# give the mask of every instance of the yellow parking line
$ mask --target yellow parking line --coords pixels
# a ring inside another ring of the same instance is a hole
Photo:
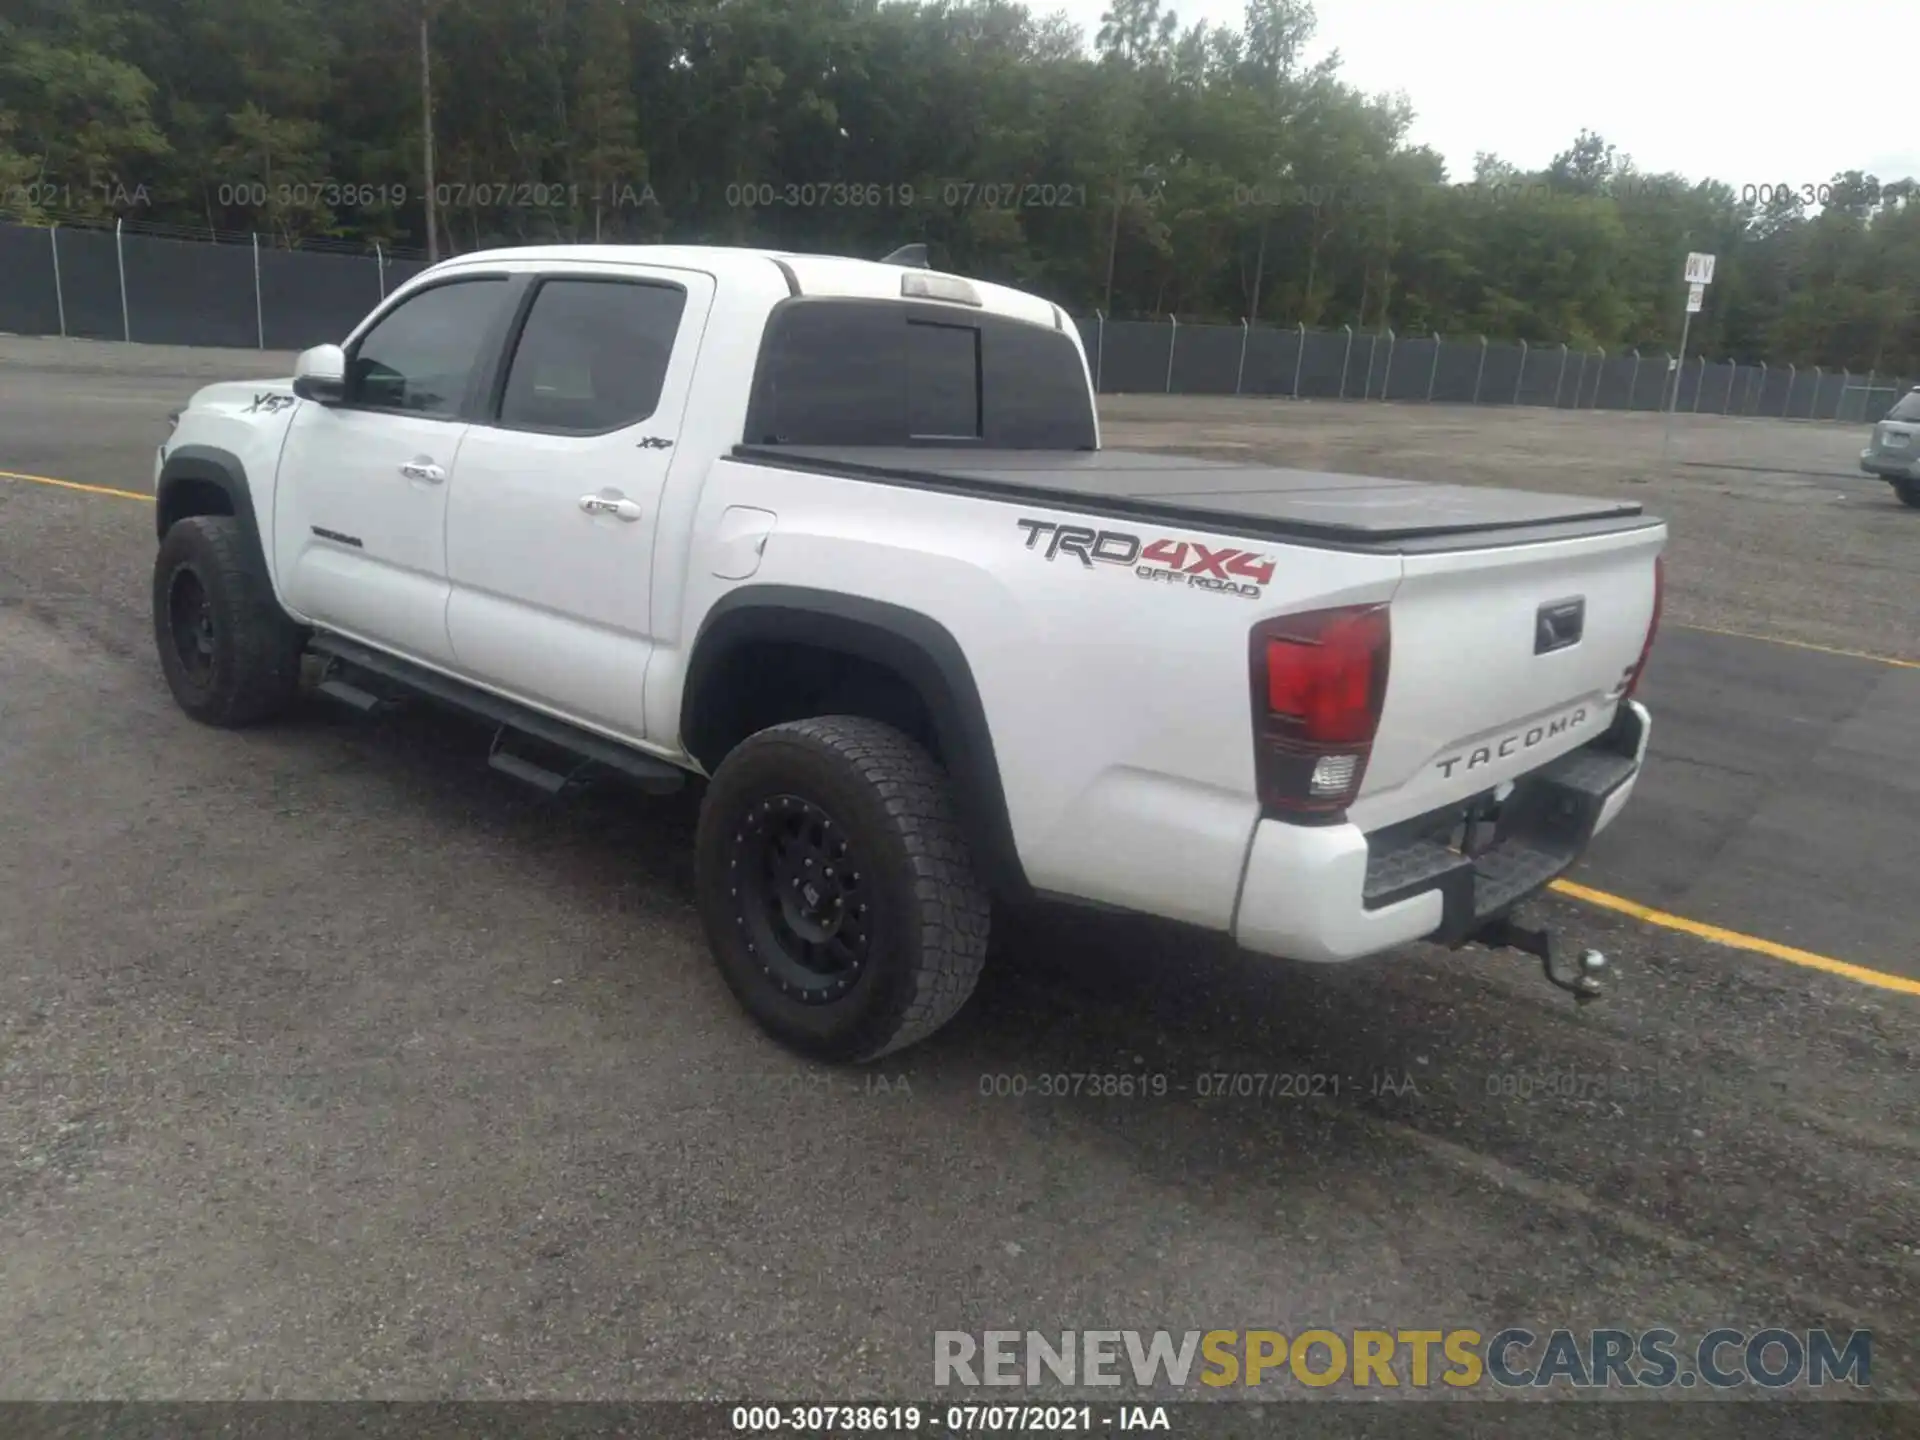
[[[90,485],[43,476],[0,470],[0,478],[63,488],[83,492],[152,503],[155,496],[108,487]]]
[[[1769,635],[1675,622],[1674,628],[1752,640],[1870,661],[1893,667],[1920,669],[1920,661],[1904,659],[1790,639]]]
[[[1553,882],[1551,888],[1560,893],[1611,910],[1629,915],[1648,923],[1686,933],[1711,942],[1756,953],[1874,987],[1920,997],[1920,980],[1892,974],[1657,910],[1634,901],[1563,879]]]

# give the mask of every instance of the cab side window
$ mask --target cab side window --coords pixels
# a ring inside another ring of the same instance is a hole
[[[581,434],[605,433],[649,418],[657,408],[687,298],[686,290],[670,283],[617,280],[555,279],[542,282],[535,295],[510,363],[498,421],[505,428]]]
[[[500,278],[483,278],[435,286],[414,295],[383,317],[356,345],[348,370],[347,403],[355,406],[448,418],[457,416],[506,293],[507,282]]]

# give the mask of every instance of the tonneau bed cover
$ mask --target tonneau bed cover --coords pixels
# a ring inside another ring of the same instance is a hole
[[[1245,465],[1153,452],[980,449],[976,448],[741,445],[733,453],[741,460],[908,486],[932,488],[1107,514],[1181,522],[1201,528],[1336,548],[1412,552],[1530,543],[1658,526],[1635,502]]]

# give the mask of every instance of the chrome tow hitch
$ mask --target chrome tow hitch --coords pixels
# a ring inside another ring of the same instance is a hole
[[[1489,949],[1512,949],[1540,958],[1547,981],[1571,993],[1581,1002],[1591,1001],[1605,993],[1601,977],[1608,965],[1607,957],[1596,949],[1586,949],[1575,961],[1548,927],[1524,925],[1507,916],[1502,916],[1489,922],[1473,935],[1473,941]]]

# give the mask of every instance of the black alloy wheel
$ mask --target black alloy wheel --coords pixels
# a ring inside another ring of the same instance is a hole
[[[736,922],[747,932],[750,951],[760,959],[762,972],[786,993],[805,1003],[821,1004],[842,997],[859,979],[869,958],[873,918],[862,887],[860,864],[847,833],[822,806],[790,793],[767,799],[744,817],[733,838],[728,867],[737,898]]]

